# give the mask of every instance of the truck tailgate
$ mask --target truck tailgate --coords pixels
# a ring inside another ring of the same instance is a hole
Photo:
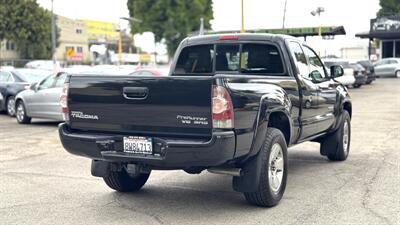
[[[212,125],[211,106],[211,92],[213,81],[212,77],[143,77],[121,76],[71,76],[70,81],[68,103],[70,114],[70,126],[74,129],[108,132],[153,134],[159,135],[211,136]]]

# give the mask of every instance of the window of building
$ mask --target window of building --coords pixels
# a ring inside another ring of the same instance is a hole
[[[396,58],[400,58],[400,40],[396,41],[395,42],[395,56]]]
[[[83,48],[79,46],[77,48],[77,53],[82,53],[83,52]]]
[[[73,46],[66,46],[65,49],[66,52],[70,51],[69,50],[70,48],[73,52],[75,50]]]
[[[382,41],[382,58],[386,58],[393,57],[394,41]]]
[[[78,34],[82,34],[83,30],[82,32],[82,29],[78,29],[80,28],[76,29],[76,33]]]
[[[6,50],[11,51],[12,51],[16,50],[16,46],[14,42],[10,41],[6,41]]]

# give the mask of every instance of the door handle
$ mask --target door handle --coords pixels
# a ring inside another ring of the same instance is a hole
[[[124,98],[129,99],[138,100],[142,100],[147,98],[148,94],[148,88],[146,87],[124,87],[123,90],[123,94]]]

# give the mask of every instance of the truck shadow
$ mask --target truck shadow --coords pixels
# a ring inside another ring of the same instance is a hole
[[[199,217],[203,215],[210,215],[210,211],[214,217],[223,216],[224,212],[229,211],[229,214],[236,212],[241,213],[245,212],[252,213],[261,211],[266,212],[278,210],[279,206],[265,210],[265,208],[256,207],[248,204],[242,194],[234,191],[231,186],[232,182],[232,178],[228,176],[217,175],[204,172],[199,175],[187,175],[183,172],[177,176],[172,176],[168,175],[163,178],[152,181],[151,176],[148,183],[140,192],[134,193],[122,193],[112,192],[112,196],[115,200],[116,206],[134,211],[138,211],[143,213],[150,212],[155,216],[162,219],[168,207],[168,217]],[[295,194],[287,192],[296,192],[296,182],[306,176],[312,176],[313,171],[321,171],[321,168],[330,163],[323,157],[319,155],[318,151],[310,152],[299,151],[289,155],[289,170],[288,183],[285,194],[282,201],[291,200]],[[181,212],[190,209],[187,215]]]

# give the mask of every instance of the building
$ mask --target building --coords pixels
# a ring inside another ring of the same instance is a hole
[[[7,40],[0,41],[0,66],[4,65],[5,66],[10,65],[14,65],[14,61],[18,61],[19,59],[19,55],[18,53],[16,44],[13,41]]]
[[[400,57],[400,15],[396,15],[398,16],[393,16],[371,19],[370,24],[370,31],[356,34],[356,37],[364,38],[368,38],[370,40],[369,45],[368,55],[371,56],[371,42],[376,41],[379,47],[378,58]]]
[[[59,44],[56,50],[56,59],[60,61],[65,61],[68,63],[80,62],[79,63],[85,62],[89,60],[89,53],[88,38],[87,29],[85,23],[81,21],[77,20],[70,19],[62,16],[57,16],[57,25],[60,31]]]
[[[121,38],[122,52],[131,53],[133,52],[133,38],[131,34],[121,31],[118,25],[114,23],[90,20],[80,20],[72,19],[58,15],[56,18],[56,23],[59,30],[59,37],[58,39],[59,45],[56,50],[55,55],[57,61],[65,62],[67,64],[98,63],[112,63],[111,59],[111,55],[118,54],[119,42]],[[18,52],[18,47],[13,41],[2,40],[4,41],[0,41],[0,65],[7,65],[22,66],[30,60],[20,59]],[[104,49],[104,51],[96,51],[96,49]]]
[[[368,47],[366,46],[358,46],[354,47],[344,47],[340,49],[341,54],[341,58],[358,60],[367,59],[368,59]]]

